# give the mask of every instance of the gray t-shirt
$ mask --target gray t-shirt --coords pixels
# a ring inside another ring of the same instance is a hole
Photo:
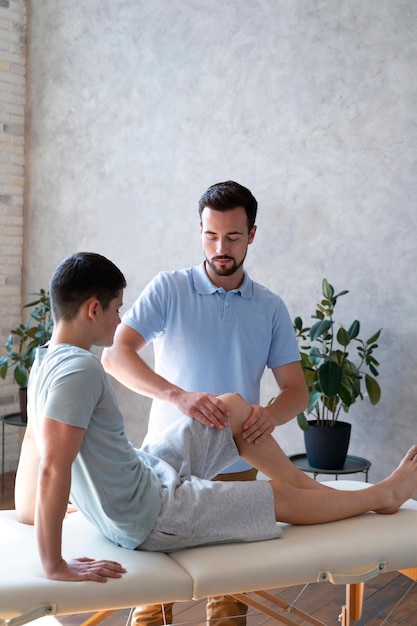
[[[31,373],[28,392],[28,411],[39,447],[42,421],[49,418],[85,429],[85,435],[79,452],[72,466],[71,500],[98,529],[113,542],[126,548],[133,549],[145,540],[153,528],[161,507],[159,479],[146,462],[146,454],[133,448],[126,436],[124,421],[113,390],[98,358],[86,350],[70,345],[62,344],[51,350],[45,347],[38,350]]]

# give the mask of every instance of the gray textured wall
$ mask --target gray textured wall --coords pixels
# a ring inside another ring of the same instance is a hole
[[[293,315],[308,317],[316,305],[323,275],[339,289],[351,290],[340,304],[340,317],[344,324],[359,316],[366,334],[383,326],[380,350],[382,401],[375,409],[364,401],[348,414],[355,427],[350,452],[372,459],[371,481],[377,480],[390,470],[417,435],[416,345],[414,272],[416,265],[416,199],[417,4],[412,0],[281,0],[197,1],[91,0],[87,3],[70,3],[63,0],[29,1],[29,73],[25,285],[28,291],[46,284],[55,265],[64,255],[83,248],[106,254],[124,270],[129,283],[124,299],[127,306],[156,271],[200,262],[201,254],[196,207],[198,198],[208,185],[230,177],[250,187],[259,201],[258,233],[246,263],[253,277],[283,295]],[[145,426],[148,402],[118,388],[132,438],[138,441]],[[287,453],[303,451],[302,432],[292,423],[276,433]],[[266,376],[263,394],[265,401],[273,392],[270,377]]]

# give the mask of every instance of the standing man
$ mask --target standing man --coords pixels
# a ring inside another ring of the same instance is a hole
[[[243,266],[248,247],[255,240],[257,201],[248,189],[232,180],[210,186],[199,201],[200,229],[205,260],[198,267],[161,273],[151,281],[124,317],[117,330],[113,346],[103,352],[103,363],[105,370],[130,389],[153,399],[149,422],[149,433],[158,432],[184,413],[212,428],[223,429],[229,426],[227,408],[217,395],[226,392],[238,392],[254,409],[245,424],[243,436],[247,442],[257,446],[279,425],[286,423],[307,406],[308,397],[293,326],[284,302],[265,287],[251,280]],[[219,626],[244,626],[246,607],[227,598],[209,598],[207,605],[207,620],[215,620]],[[267,407],[260,406],[260,382],[266,366],[272,370],[279,389],[276,399]],[[155,626],[164,622],[160,607],[137,607],[132,622],[137,625]],[[241,459],[219,477],[223,480],[254,480],[257,472]],[[155,355],[155,370],[151,369],[140,356],[141,351],[149,342],[153,343]],[[165,606],[165,621],[171,621],[172,607]],[[242,614],[240,621],[230,617]]]

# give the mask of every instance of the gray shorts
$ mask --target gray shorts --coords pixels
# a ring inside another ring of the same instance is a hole
[[[208,428],[189,418],[181,418],[157,437],[146,438],[141,450],[145,453],[144,460],[159,476],[161,483],[161,511],[152,532],[137,549],[167,552],[204,544],[257,541],[281,537],[281,531],[275,519],[273,493],[269,482],[264,480],[241,482],[213,482],[209,480],[240,458],[229,427],[222,431]]]

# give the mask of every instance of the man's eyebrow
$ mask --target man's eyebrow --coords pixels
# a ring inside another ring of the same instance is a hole
[[[227,235],[239,235],[243,234],[243,231],[236,230],[234,231],[230,231],[225,234]],[[203,232],[209,234],[217,234],[217,232],[209,229],[204,229]]]

